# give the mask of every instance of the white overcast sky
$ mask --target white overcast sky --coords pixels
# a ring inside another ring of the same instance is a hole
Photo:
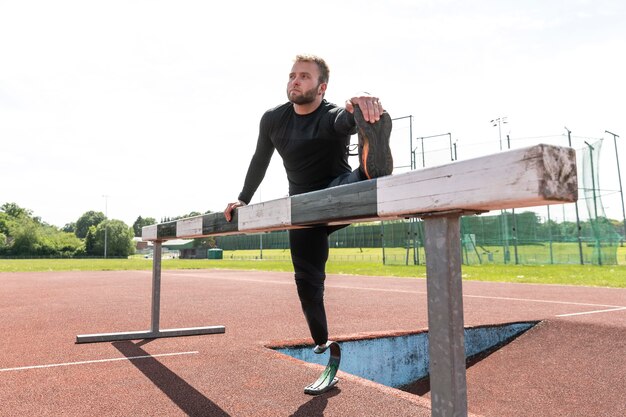
[[[160,218],[198,211],[220,211],[239,194],[257,138],[259,119],[265,110],[286,101],[285,86],[294,55],[311,52],[325,57],[331,69],[327,100],[340,104],[357,92],[367,91],[379,96],[392,117],[413,116],[412,134],[421,167],[419,137],[450,133],[460,159],[501,151],[498,130],[488,121],[506,115],[508,123],[502,126],[502,136],[510,135],[512,149],[544,142],[567,145],[565,125],[573,132],[575,149],[604,137],[603,156],[611,157],[601,168],[602,189],[618,190],[613,137],[603,131],[617,132],[622,171],[626,170],[626,4],[623,0],[569,1],[542,0],[442,1],[409,0],[232,1],[134,1],[0,0],[0,203],[15,202],[51,224],[62,226],[90,210],[102,211],[131,225],[138,216]],[[277,153],[253,203],[285,196],[288,185]],[[393,150],[397,167],[410,164],[409,118],[394,123]],[[426,167],[449,161],[449,136],[426,139]],[[621,219],[621,207],[613,192],[613,201],[605,202],[609,216]]]

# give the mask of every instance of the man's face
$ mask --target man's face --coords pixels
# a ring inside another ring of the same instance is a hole
[[[287,92],[288,98],[292,103],[300,105],[312,103],[318,99],[321,99],[326,88],[326,83],[319,84],[319,70],[317,66],[314,62],[295,62],[289,75],[289,79],[287,87]]]

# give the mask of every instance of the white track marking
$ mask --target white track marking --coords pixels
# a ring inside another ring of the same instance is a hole
[[[99,363],[119,361],[127,361],[141,359],[161,357],[197,354],[200,352],[196,351],[190,351],[188,352],[182,352],[161,354],[147,355],[119,358],[114,358],[95,360],[72,362],[52,364],[28,366],[11,368],[0,368],[0,372],[18,371],[25,370],[49,368],[58,367],[80,365]]]
[[[464,297],[471,298],[479,298],[500,300],[509,301],[519,301],[528,302],[545,303],[567,305],[587,306],[596,307],[605,307],[618,309],[621,308],[626,308],[626,307],[622,306],[609,305],[589,303],[585,303],[565,301],[550,300],[530,299],[521,298],[505,297],[482,296],[478,295],[465,295],[464,293]]]
[[[626,306],[621,308],[615,308],[611,309],[599,310],[585,312],[573,313],[557,315],[556,317],[566,317],[584,315],[594,314],[599,313],[612,312],[617,311],[626,310]]]
[[[613,309],[626,309],[626,307],[622,306],[574,302],[550,300],[531,299],[507,297],[502,297],[488,296],[464,294],[463,298],[474,298],[498,300],[509,301],[531,302],[538,303],[560,304],[569,305],[599,307],[607,307]],[[423,295],[427,295],[426,291],[403,290],[395,289],[372,288],[368,287],[337,286],[336,286],[331,284],[329,287],[334,288],[363,290],[388,292],[405,293],[410,293]]]
[[[474,298],[507,301],[529,302],[540,303],[592,307],[608,308],[611,310],[617,310],[626,309],[626,306],[622,306],[590,303],[585,303],[570,301],[548,300],[507,297],[488,296],[478,295],[464,294],[463,298]],[[426,295],[427,291],[410,290],[386,288],[380,288],[357,286],[336,285],[326,282],[326,288],[334,288],[354,290],[375,291],[381,292],[404,293]],[[231,276],[227,277],[217,277],[213,276],[212,279],[238,281],[239,282],[247,282],[275,284],[296,286],[294,281],[283,281],[247,278],[240,278]],[[193,274],[169,274],[172,275],[187,277],[206,277],[205,275]]]

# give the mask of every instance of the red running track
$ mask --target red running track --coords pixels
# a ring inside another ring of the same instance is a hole
[[[280,355],[265,346],[308,341],[308,332],[300,310],[291,274],[218,270],[163,271],[161,298],[161,329],[172,328],[226,325],[226,334],[75,345],[75,335],[145,330],[150,326],[150,271],[15,273],[0,273],[0,332],[4,338],[0,348],[0,416],[242,416],[246,417],[315,416],[430,416],[428,395],[418,396],[340,372],[338,388],[316,398],[303,394],[303,387],[315,380],[323,368]],[[465,281],[464,286],[465,326],[535,320],[543,323],[467,370],[468,402],[471,415],[501,417],[512,416],[623,417],[626,413],[626,289],[488,283]],[[339,341],[362,336],[388,335],[427,328],[426,280],[332,275],[327,278],[326,302],[332,338]]]

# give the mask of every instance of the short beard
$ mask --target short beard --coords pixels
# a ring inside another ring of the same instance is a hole
[[[309,104],[314,102],[316,98],[319,85],[304,92],[300,95],[293,98],[289,97],[288,93],[288,99],[294,104],[300,105],[304,105]]]

